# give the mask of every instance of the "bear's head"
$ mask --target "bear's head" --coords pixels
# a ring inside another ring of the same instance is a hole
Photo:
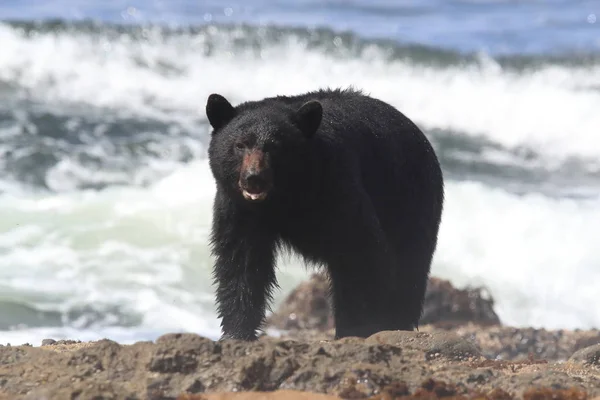
[[[248,202],[260,202],[270,197],[271,193],[285,189],[292,176],[302,170],[310,142],[322,122],[322,104],[315,100],[309,101],[298,107],[292,107],[282,102],[266,101],[248,103],[235,107],[225,98],[218,94],[211,94],[208,98],[206,106],[206,114],[209,122],[213,129],[209,147],[209,161],[215,179],[226,189],[238,194]]]

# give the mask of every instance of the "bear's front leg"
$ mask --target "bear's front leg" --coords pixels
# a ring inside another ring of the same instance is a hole
[[[253,215],[246,215],[230,210],[215,207],[211,241],[213,254],[216,258],[213,273],[216,286],[217,315],[221,318],[222,337],[243,340],[255,340],[257,336],[256,331],[263,323],[267,302],[271,300],[272,289],[276,286],[274,241],[272,237]]]

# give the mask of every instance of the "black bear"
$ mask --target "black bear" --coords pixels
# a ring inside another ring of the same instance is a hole
[[[351,336],[366,337],[381,330],[414,330],[420,318],[431,262],[436,246],[444,199],[443,177],[439,162],[429,141],[415,124],[391,105],[352,89],[325,89],[294,96],[279,96],[241,103],[235,107],[220,94],[211,94],[207,99],[206,114],[212,129],[208,153],[210,167],[217,186],[213,209],[213,221],[210,243],[215,262],[214,268],[217,308],[224,338],[255,340],[276,285],[275,263],[278,250],[296,251],[308,264],[326,267],[330,279],[336,338]]]

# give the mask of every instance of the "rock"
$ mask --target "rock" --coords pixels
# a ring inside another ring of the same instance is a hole
[[[56,340],[52,339],[43,339],[41,345],[44,346],[48,346],[53,345],[57,343]]]
[[[433,277],[429,279],[424,304],[423,313],[419,324],[434,324],[441,327],[453,327],[470,322],[481,326],[500,325],[500,320],[494,310],[494,300],[483,288],[468,288],[463,290],[454,288],[452,284],[448,281]]]
[[[26,396],[23,400],[80,399],[115,400],[119,399],[138,400],[142,400],[142,397],[136,395],[136,393],[122,384],[117,384],[110,382],[95,382],[91,384],[84,382],[74,382],[68,387],[61,387],[54,390],[40,389],[35,389]]]
[[[422,352],[424,359],[431,360],[439,357],[443,357],[453,360],[464,360],[481,357],[480,351],[475,345],[456,335],[448,332],[430,333],[403,331],[384,331],[373,335],[366,339],[365,343],[389,344],[404,350],[412,349]]]
[[[480,349],[485,357],[493,359],[512,360],[524,360],[532,358],[560,361],[566,361],[578,349],[600,342],[600,330],[583,331],[579,330],[572,331],[568,330],[552,330],[529,328],[519,328],[504,326],[495,326],[483,327],[472,324],[466,324],[452,330],[459,336],[468,339]],[[425,332],[434,328],[424,327]]]
[[[178,397],[177,400],[339,400],[340,397],[310,392],[305,392],[286,390],[280,390],[272,392],[256,392],[232,393],[215,393],[196,395],[191,395],[185,394]]]
[[[423,314],[420,325],[433,324],[440,327],[453,327],[470,322],[483,326],[488,326],[500,324],[499,319],[493,308],[494,300],[481,288],[470,288],[463,290],[456,289],[447,281],[436,278],[430,278],[425,298]],[[286,297],[275,313],[269,316],[267,320],[267,326],[285,331],[312,330],[324,331],[333,329],[334,325],[328,293],[329,285],[326,275],[322,274],[313,274],[308,281],[302,282]]]
[[[164,373],[177,373],[188,374],[197,369],[200,357],[206,356],[207,361],[218,360],[220,351],[220,347],[218,343],[212,341],[194,334],[169,334],[161,336],[157,339],[155,349],[151,357],[149,365],[149,370],[153,372]]]
[[[523,400],[542,400],[546,399],[551,400],[585,400],[588,398],[587,393],[579,389],[575,388],[562,389],[546,388],[529,388],[523,395]]]
[[[596,329],[588,331],[576,330],[572,334],[576,335],[575,341],[573,347],[573,352],[593,345],[600,344],[600,330]]]
[[[79,340],[60,340],[55,343],[57,345],[68,345],[72,344],[81,343],[81,341]]]
[[[272,327],[283,330],[316,330],[325,331],[333,328],[333,319],[329,297],[329,283],[326,274],[313,274],[308,281],[300,283],[285,299],[274,314],[268,317],[267,324]]]
[[[426,359],[430,360],[440,356],[453,360],[464,360],[482,357],[477,347],[472,343],[455,335],[439,335],[438,337],[434,337],[430,347],[426,353]]]
[[[591,365],[598,367],[600,367],[600,343],[581,349],[577,351],[570,357],[570,361],[579,362],[584,364]]]
[[[387,400],[404,396],[436,399],[441,397],[494,399],[519,398],[534,385],[538,390],[530,393],[530,399],[554,398],[577,399],[584,393],[589,398],[600,395],[600,374],[582,364],[520,361],[495,361],[479,356],[472,342],[446,330],[427,332],[381,332],[366,339],[316,340],[304,341],[267,337],[251,342],[231,340],[215,341],[193,334],[166,334],[153,342],[141,342],[130,345],[121,345],[110,340],[66,345],[37,347],[17,346],[0,348],[0,392],[12,400],[33,399],[133,399],[167,400],[186,399],[245,398],[249,391],[256,400],[266,391],[272,400],[298,398],[297,392],[318,393],[330,396],[322,398],[362,398],[376,400]],[[562,397],[571,394],[577,397]]]
[[[471,390],[452,383],[431,379],[426,379],[421,385],[411,396],[409,393],[401,393],[397,394],[385,388],[381,395],[371,397],[367,400],[384,400],[400,398],[407,399],[465,399],[506,400],[512,400],[516,397],[507,391],[497,388],[488,391],[475,389]],[[588,398],[586,392],[577,388],[561,389],[542,387],[540,388],[534,387],[525,391],[523,395],[523,400],[585,400]]]

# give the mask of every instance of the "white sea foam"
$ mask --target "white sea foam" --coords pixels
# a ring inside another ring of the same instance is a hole
[[[66,311],[85,306],[98,310],[109,310],[113,307],[141,318],[141,323],[124,336],[138,334],[137,339],[146,339],[160,332],[189,331],[218,336],[218,322],[215,318],[210,273],[211,259],[206,241],[211,219],[211,205],[214,188],[207,164],[203,161],[188,166],[149,188],[123,188],[94,193],[80,193],[12,199],[5,196],[0,201],[0,251],[0,279],[8,289],[3,295],[18,298],[25,304],[47,310]],[[568,328],[600,326],[600,311],[594,307],[600,273],[600,251],[594,243],[599,234],[600,204],[597,200],[584,203],[568,200],[553,200],[535,195],[517,196],[479,184],[450,182],[447,186],[447,203],[432,274],[450,279],[458,285],[485,284],[495,298],[501,319],[509,324]],[[279,274],[283,289],[277,296],[278,302],[307,272],[294,258],[281,264]],[[87,332],[85,337],[117,332],[107,325],[111,319],[110,310],[103,320],[75,322],[64,334]],[[25,337],[37,340],[61,330],[53,327],[49,330],[21,330]],[[0,341],[15,341],[16,332],[2,332]]]
[[[35,97],[114,108],[166,118],[204,116],[203,107],[208,94],[218,91],[236,102],[278,94],[291,94],[325,86],[356,86],[398,107],[425,127],[454,129],[473,135],[482,135],[507,146],[528,146],[552,159],[562,159],[569,156],[582,156],[596,159],[600,154],[600,141],[597,132],[600,121],[600,91],[584,89],[599,84],[600,67],[575,67],[547,66],[521,73],[505,71],[491,60],[485,60],[483,67],[460,67],[434,68],[403,61],[387,62],[382,52],[374,47],[359,58],[338,58],[306,47],[300,40],[291,38],[283,45],[262,48],[259,56],[246,51],[219,51],[216,43],[214,54],[206,56],[203,50],[206,37],[185,35],[164,37],[153,31],[148,32],[149,42],[135,42],[125,35],[115,42],[86,34],[44,33],[26,38],[7,25],[0,25],[0,40],[3,44],[0,60],[0,79],[17,83]]]
[[[90,337],[116,332],[119,337],[135,336],[144,340],[151,332],[192,331],[213,337],[218,331],[218,322],[215,318],[211,283],[209,251],[207,241],[214,184],[205,160],[185,167],[149,188],[118,188],[97,192],[75,192],[52,195],[10,196],[0,196],[0,275],[2,297],[40,310],[66,313],[85,308],[100,312],[101,318],[85,317],[70,324],[71,328],[18,329],[10,332],[0,332],[0,341],[15,341],[16,336],[38,341],[51,334],[60,336],[75,333]],[[278,294],[278,299],[307,273],[301,268],[284,271],[280,278],[284,290]],[[120,333],[119,329],[109,327],[119,319],[119,313],[140,318],[140,325],[129,329],[131,333]]]
[[[568,199],[552,199],[536,194],[517,196],[477,183],[450,183],[433,273],[450,279],[459,286],[470,284],[482,284],[488,287],[496,302],[496,308],[502,321],[508,324],[553,328],[587,328],[600,326],[600,309],[594,306],[598,291],[597,283],[600,279],[600,252],[596,243],[600,230],[600,200],[579,201]]]
[[[600,157],[600,140],[596,134],[600,121],[600,92],[580,90],[598,82],[599,68],[546,67],[521,74],[503,71],[491,62],[484,69],[450,67],[443,69],[416,65],[403,61],[387,63],[376,50],[360,58],[340,59],[311,50],[296,42],[263,50],[260,57],[222,52],[207,58],[194,44],[198,37],[158,38],[144,44],[130,42],[125,38],[108,44],[83,35],[42,33],[26,39],[13,28],[0,24],[0,81],[11,82],[34,99],[67,107],[80,103],[184,123],[203,116],[204,101],[210,92],[220,92],[236,102],[276,94],[288,94],[324,86],[357,86],[397,106],[423,126],[453,129],[511,146],[529,146],[545,155],[547,163],[571,156]],[[67,328],[24,328],[0,333],[0,343],[38,342],[46,336],[82,339],[108,337],[121,341],[151,339],[167,331],[193,331],[212,337],[218,336],[218,324],[214,312],[210,270],[212,260],[207,245],[214,185],[205,159],[182,167],[150,187],[115,187],[100,191],[73,191],[56,194],[32,194],[13,191],[8,185],[0,198],[0,279],[3,297],[45,311],[67,312],[87,307],[100,312],[101,317],[76,320]],[[489,287],[503,322],[519,325],[580,328],[600,326],[600,311],[594,307],[600,273],[600,251],[596,244],[600,223],[600,205],[597,200],[580,201],[548,198],[533,194],[521,197],[481,183],[447,182],[447,200],[433,274],[449,278],[458,285],[481,283]],[[294,258],[280,268],[281,297],[307,274]],[[109,326],[125,314],[140,319],[136,327]],[[62,182],[59,168],[48,176],[57,186]]]

